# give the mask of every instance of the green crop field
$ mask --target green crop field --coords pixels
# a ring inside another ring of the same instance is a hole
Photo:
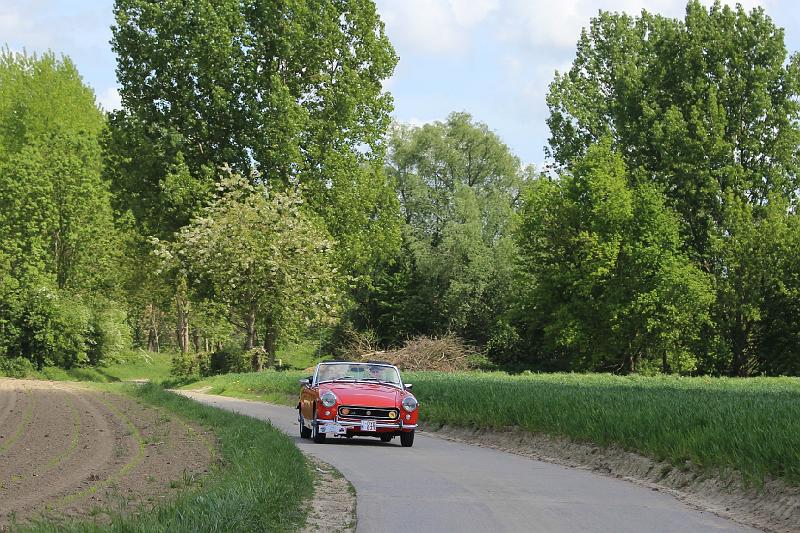
[[[545,374],[511,375],[500,373],[444,373],[416,372],[405,374],[405,381],[414,383],[414,391],[421,403],[421,417],[426,424],[480,427],[517,426],[527,431],[563,436],[604,446],[612,444],[678,465],[691,461],[702,468],[719,472],[734,469],[742,473],[748,482],[759,482],[770,476],[800,486],[800,455],[796,449],[800,440],[800,378],[752,378],[748,379],[621,376],[597,374]],[[269,372],[257,374],[234,374],[215,377],[186,387],[210,386],[210,393],[266,400],[291,405],[296,401],[300,372]]]

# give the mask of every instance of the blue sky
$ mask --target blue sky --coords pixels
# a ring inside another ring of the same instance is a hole
[[[400,59],[394,75],[384,86],[394,94],[396,120],[415,124],[444,119],[451,111],[467,111],[494,130],[525,163],[541,164],[544,158],[543,149],[547,139],[545,93],[555,70],[567,68],[575,54],[575,43],[580,30],[599,9],[637,13],[642,9],[678,17],[683,15],[685,0],[557,0],[377,0],[377,6]],[[115,59],[109,44],[113,0],[3,0],[0,4],[0,40],[13,50],[44,51],[49,49],[70,56],[77,65],[86,82],[94,88],[99,103],[107,109],[119,106],[115,75]],[[791,0],[743,0],[746,9],[761,4],[778,25],[785,28],[787,47],[792,52],[800,49],[800,5]]]

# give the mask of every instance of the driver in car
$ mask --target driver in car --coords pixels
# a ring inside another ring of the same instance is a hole
[[[369,377],[381,381],[386,381],[386,377],[385,368],[377,365],[371,365],[368,367]]]

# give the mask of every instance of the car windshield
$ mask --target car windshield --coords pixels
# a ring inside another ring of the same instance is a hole
[[[328,363],[320,365],[317,375],[317,383],[333,381],[356,381],[388,383],[393,385],[400,386],[400,378],[398,370],[392,366],[380,364],[364,363]]]

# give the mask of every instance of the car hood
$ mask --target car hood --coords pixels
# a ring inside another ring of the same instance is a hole
[[[397,407],[401,400],[401,391],[395,387],[373,383],[327,383],[320,386],[320,391],[330,390],[337,396],[339,405],[350,405],[380,407]]]

